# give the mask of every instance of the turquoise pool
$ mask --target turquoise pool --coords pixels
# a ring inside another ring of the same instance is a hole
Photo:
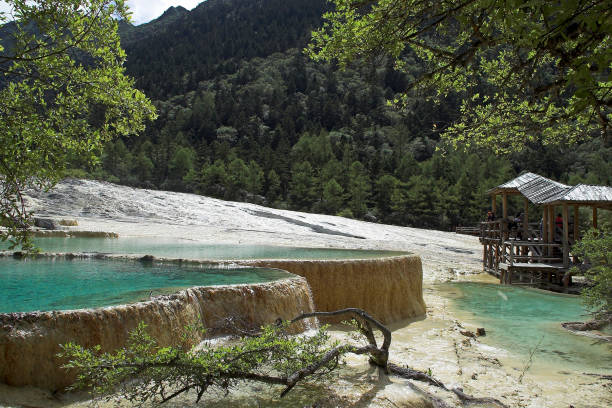
[[[147,254],[159,257],[214,260],[229,259],[241,260],[252,259],[314,259],[318,260],[335,259],[354,259],[375,258],[387,256],[403,255],[405,252],[385,251],[332,249],[320,248],[304,248],[261,245],[253,245],[205,244],[183,239],[152,237],[121,237],[116,239],[102,238],[35,238],[33,243],[46,252],[91,252],[125,254]]]
[[[597,370],[612,371],[612,347],[591,338],[572,334],[561,327],[559,323],[570,321],[583,321],[589,319],[579,297],[551,293],[538,290],[492,284],[472,283],[451,283],[438,285],[445,297],[450,298],[456,308],[465,313],[465,317],[486,328],[487,334],[481,341],[494,346],[499,345],[507,350],[525,357],[537,346],[534,358],[543,361],[549,360],[558,363],[565,363],[569,367],[579,367],[590,372]]]
[[[109,261],[89,259],[57,260],[52,258],[22,259],[5,258],[0,260],[0,313],[60,310],[66,310],[107,306],[148,300],[151,290],[154,295],[173,293],[186,287],[267,282],[293,276],[287,272],[275,269],[238,267],[234,268],[223,268],[206,265],[195,266],[151,265],[135,261]]]

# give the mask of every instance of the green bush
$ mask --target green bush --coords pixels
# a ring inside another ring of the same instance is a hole
[[[579,257],[587,267],[584,273],[590,285],[582,291],[582,296],[585,304],[596,319],[612,320],[612,231],[608,228],[598,230],[591,229],[584,235],[583,239],[574,245],[573,249],[573,253]],[[573,272],[577,272],[577,267]]]

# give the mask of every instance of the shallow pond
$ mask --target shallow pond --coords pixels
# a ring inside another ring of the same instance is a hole
[[[579,297],[552,293],[539,290],[502,285],[463,282],[434,285],[441,295],[451,300],[453,308],[466,320],[486,328],[486,336],[479,339],[483,343],[503,348],[526,360],[535,348],[534,359],[573,369],[590,371],[612,371],[612,348],[610,344],[586,337],[573,334],[562,328],[560,323],[570,321],[585,321],[588,317]]]
[[[89,259],[57,260],[52,258],[22,259],[5,258],[0,260],[0,313],[80,309],[123,304],[137,301],[148,300],[151,292],[155,295],[173,293],[186,287],[267,282],[294,276],[287,272],[276,269],[239,267],[233,268],[224,268],[207,265],[184,266],[148,264],[136,261],[109,261]]]
[[[50,238],[34,238],[34,244],[42,250],[49,252],[91,252],[125,254],[150,254],[158,257],[217,260],[226,259],[238,260],[249,259],[314,259],[321,260],[344,259],[362,259],[401,255],[406,252],[371,250],[331,249],[327,248],[305,248],[262,245],[249,245],[209,244],[183,239],[152,237],[122,237],[114,239],[104,238]]]

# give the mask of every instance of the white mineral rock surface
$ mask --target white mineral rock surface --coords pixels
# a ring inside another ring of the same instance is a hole
[[[372,223],[340,217],[274,209],[253,204],[232,202],[190,194],[131,188],[104,182],[70,179],[62,182],[48,193],[31,194],[28,198],[29,208],[42,217],[77,218],[79,225],[71,229],[114,232],[122,236],[154,236],[173,237],[211,244],[248,244],[332,248],[402,250],[420,254],[424,265],[424,283],[430,283],[439,280],[445,280],[458,274],[476,273],[481,269],[480,258],[482,250],[477,238],[453,233]]]
[[[418,254],[422,257],[427,317],[393,326],[392,361],[403,362],[414,368],[424,370],[431,369],[435,376],[451,387],[459,386],[472,395],[498,398],[510,407],[597,407],[612,406],[609,381],[575,372],[563,372],[553,367],[535,366],[525,374],[521,384],[518,379],[526,362],[512,357],[512,351],[497,349],[475,339],[468,339],[459,333],[459,325],[474,331],[475,325],[458,321],[458,315],[432,284],[438,281],[461,279],[493,281],[489,276],[478,275],[481,269],[480,259],[482,250],[476,237],[457,235],[453,233],[370,223],[338,217],[272,209],[251,204],[229,202],[195,195],[138,189],[94,181],[68,180],[61,183],[49,193],[31,195],[28,202],[37,215],[61,218],[77,218],[79,226],[72,229],[116,232],[122,236],[161,236],[188,239],[204,243],[263,244],[309,247],[404,250]],[[318,401],[320,406],[381,407],[426,407],[404,380],[386,378],[367,365],[363,358],[350,358],[347,366],[337,379],[326,382],[325,386],[308,386],[297,389],[283,402],[278,397],[278,389],[256,386],[238,391],[231,399],[231,406],[303,406]],[[0,404],[50,407],[85,406],[86,402],[76,401],[74,396],[57,397],[36,389],[16,389],[0,385]],[[418,382],[413,382],[454,406],[461,406],[458,400],[448,393]],[[230,401],[214,396],[206,401],[206,406],[225,407]],[[170,403],[171,407],[188,405],[192,400],[184,399]]]

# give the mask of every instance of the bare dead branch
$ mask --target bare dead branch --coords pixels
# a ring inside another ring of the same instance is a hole
[[[384,336],[384,340],[381,349],[389,351],[388,350],[391,343],[391,331],[380,322],[363,310],[358,308],[346,308],[340,310],[329,312],[318,312],[306,313],[298,316],[291,320],[290,323],[294,323],[300,320],[312,317],[328,317],[346,314],[351,314],[364,320],[375,326]]]

